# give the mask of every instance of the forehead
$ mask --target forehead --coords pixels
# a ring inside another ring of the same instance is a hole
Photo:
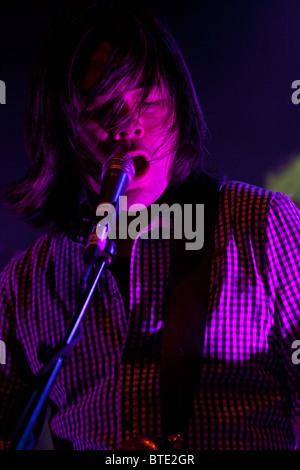
[[[123,95],[126,93],[131,93],[134,99],[143,94],[143,92],[147,87],[148,91],[151,87],[151,95],[154,93],[167,97],[167,86],[158,74],[151,85],[146,86],[142,78],[142,70],[138,71],[136,75],[141,77],[137,80],[130,80],[134,76],[128,73],[127,75],[125,69],[119,68],[120,76],[115,76],[112,81],[110,90],[105,94],[100,95],[105,99],[110,99],[113,95],[118,96]],[[84,95],[88,95],[94,88],[101,79],[114,51],[114,46],[107,41],[102,41],[96,50],[91,56],[88,62],[86,71],[81,82],[81,91]],[[131,84],[135,81],[134,85]]]

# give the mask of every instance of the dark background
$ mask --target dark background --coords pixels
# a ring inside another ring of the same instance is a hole
[[[181,48],[193,78],[196,90],[205,115],[210,133],[209,151],[212,164],[226,174],[228,178],[243,181],[267,188],[266,176],[300,154],[300,138],[299,125],[300,107],[291,102],[292,81],[300,79],[300,0],[261,0],[197,1],[185,0],[181,2],[161,1],[143,1],[153,7],[174,35]],[[28,2],[24,3],[11,1],[8,7],[1,5],[0,18],[0,79],[6,83],[6,105],[0,105],[0,185],[13,181],[21,177],[28,167],[23,141],[23,115],[30,74],[40,43],[57,12],[68,2]],[[0,208],[0,269],[15,254],[30,245],[41,233],[16,220],[6,209]]]

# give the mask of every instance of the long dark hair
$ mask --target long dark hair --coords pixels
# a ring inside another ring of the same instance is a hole
[[[100,170],[78,136],[78,123],[85,105],[80,86],[90,58],[101,42],[106,41],[113,45],[114,51],[100,82],[94,86],[86,100],[117,83],[119,77],[126,77],[129,83],[137,82],[142,76],[145,98],[159,77],[166,86],[176,119],[174,125],[178,130],[175,157],[169,187],[179,185],[193,173],[209,174],[205,162],[205,141],[207,129],[188,70],[175,40],[156,17],[137,2],[127,0],[83,2],[65,13],[53,26],[41,48],[32,79],[25,119],[25,145],[30,161],[30,167],[24,178],[6,189],[6,201],[19,217],[35,226],[42,226],[51,222],[63,229],[70,228],[78,218],[78,213],[83,184],[79,167],[85,165],[93,173]]]

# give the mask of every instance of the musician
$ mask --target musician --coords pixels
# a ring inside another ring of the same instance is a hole
[[[19,217],[35,226],[45,226],[45,234],[7,265],[0,276],[0,338],[6,345],[6,364],[1,365],[0,423],[2,448],[7,448],[35,384],[34,379],[46,364],[50,353],[62,340],[75,312],[86,263],[86,248],[99,202],[103,164],[115,154],[132,157],[135,175],[125,193],[128,208],[132,205],[146,211],[155,203],[204,205],[204,246],[197,250],[187,250],[183,240],[160,236],[155,238],[146,224],[136,238],[115,239],[117,259],[102,275],[80,326],[80,337],[49,392],[50,417],[49,422],[54,448],[108,450],[148,448],[203,450],[231,450],[294,449],[298,440],[300,367],[292,362],[292,343],[300,337],[300,213],[289,197],[244,183],[225,181],[207,168],[205,148],[206,127],[189,72],[174,40],[158,19],[137,3],[122,0],[109,2],[97,1],[74,8],[57,21],[44,43],[33,76],[25,123],[26,146],[31,166],[25,177],[6,191],[6,199]]]

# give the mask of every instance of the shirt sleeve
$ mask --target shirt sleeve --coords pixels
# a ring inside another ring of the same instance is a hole
[[[296,439],[300,439],[300,364],[293,360],[294,354],[295,341],[299,341],[298,349],[300,350],[300,211],[288,197],[277,192],[271,200],[267,219],[266,234],[267,258],[267,271],[272,294],[275,300],[274,309],[274,325],[279,358],[281,364],[283,368],[284,378],[283,385],[286,389],[291,408],[291,418]]]
[[[0,338],[1,344],[0,379],[0,450],[8,449],[10,441],[30,395],[32,376],[29,370],[29,366],[25,361],[25,357],[23,353],[21,343],[18,341],[16,331],[16,319],[15,310],[12,293],[9,288],[12,262],[7,265],[0,275]]]

